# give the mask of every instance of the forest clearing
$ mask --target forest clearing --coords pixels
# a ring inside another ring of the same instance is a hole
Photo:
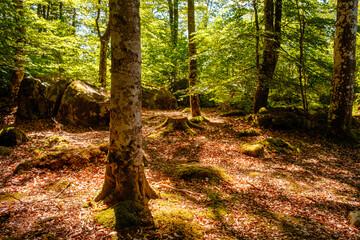
[[[149,201],[149,207],[155,222],[155,228],[136,228],[130,235],[120,236],[120,239],[317,239],[359,239],[359,229],[351,225],[347,219],[349,212],[359,208],[359,166],[360,152],[358,147],[335,143],[326,139],[320,134],[296,131],[271,130],[254,128],[237,117],[220,117],[216,109],[205,109],[205,114],[210,120],[202,131],[195,129],[197,136],[190,136],[184,132],[177,131],[162,137],[152,138],[147,137],[156,132],[155,127],[161,124],[168,116],[187,115],[176,111],[144,110],[142,115],[144,146],[146,158],[146,175],[151,186],[159,193],[160,198]],[[75,149],[107,143],[109,139],[108,131],[66,126],[59,129],[53,120],[20,121],[15,124],[13,116],[6,116],[5,123],[23,129],[31,140],[27,143],[14,147],[11,155],[0,157],[1,180],[0,211],[1,224],[0,239],[116,239],[116,229],[101,226],[93,217],[106,206],[92,201],[99,191],[104,178],[105,158],[97,163],[88,163],[77,166],[67,166],[55,171],[47,169],[33,168],[18,174],[12,174],[19,163],[43,154],[49,154],[57,149]],[[240,149],[243,144],[256,142],[268,138],[279,138],[285,140],[298,149],[290,154],[276,153],[265,150],[265,157],[253,157],[243,154]],[[179,175],[180,166],[194,166],[210,168],[221,173],[218,178],[211,175]],[[250,128],[261,132],[259,136],[240,137],[238,134],[241,130]],[[50,142],[55,136],[59,141]]]

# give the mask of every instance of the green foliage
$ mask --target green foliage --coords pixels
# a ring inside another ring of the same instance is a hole
[[[171,36],[168,1],[164,0],[155,1],[145,0],[141,2],[142,72],[142,82],[168,88],[182,104],[188,104],[189,93],[199,92],[202,106],[213,107],[217,105],[229,104],[232,108],[252,112],[253,97],[258,77],[255,58],[256,36],[260,37],[259,48],[260,61],[262,56],[263,21],[263,3],[258,1],[258,11],[260,31],[256,33],[253,5],[248,1],[210,1],[200,0],[196,2],[196,33],[198,69],[198,85],[190,90],[188,84],[187,8],[186,1],[179,1],[179,22],[177,43],[174,47]],[[99,39],[95,23],[98,9],[100,9],[99,22],[99,30],[102,35],[108,23],[108,5],[106,1],[89,0],[83,1],[63,1],[51,0],[47,1],[35,0],[25,1],[24,16],[20,18],[11,0],[3,0],[0,5],[0,97],[9,91],[11,72],[14,67],[15,49],[22,34],[15,29],[25,25],[25,62],[26,72],[34,76],[49,75],[73,78],[98,83]],[[332,74],[332,55],[335,15],[335,1],[323,2],[314,0],[284,1],[282,24],[281,48],[273,82],[269,83],[271,89],[269,102],[271,106],[300,106],[302,101],[299,82],[300,50],[299,13],[306,23],[304,35],[304,66],[306,78],[306,94],[311,108],[317,108],[328,104]],[[108,64],[110,57],[110,50],[108,52]]]

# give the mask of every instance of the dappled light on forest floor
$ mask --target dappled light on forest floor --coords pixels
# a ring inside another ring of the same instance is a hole
[[[189,114],[172,111],[157,111],[143,110],[143,126],[144,150],[147,158],[145,172],[151,185],[160,194],[161,198],[150,201],[150,207],[155,223],[155,229],[141,228],[119,238],[138,239],[298,239],[359,239],[360,230],[347,222],[347,213],[360,207],[359,149],[334,144],[320,136],[305,133],[265,130],[252,127],[235,117],[218,117],[217,112],[213,110],[205,110],[204,115],[210,119],[210,123],[202,123],[203,129],[195,129],[196,136],[190,136],[183,132],[176,131],[162,137],[152,138],[147,137],[156,132],[155,128],[161,124],[168,116],[189,116]],[[117,234],[115,229],[108,229],[98,224],[93,217],[107,206],[91,202],[102,186],[104,174],[104,164],[89,163],[78,166],[66,166],[62,169],[55,171],[33,168],[16,175],[12,173],[19,163],[41,155],[49,155],[54,151],[73,148],[78,149],[108,142],[108,132],[104,129],[100,131],[88,128],[79,128],[64,126],[57,130],[53,120],[16,122],[15,125],[25,131],[30,139],[28,143],[12,148],[12,155],[0,157],[0,207],[0,239],[112,239]],[[291,144],[297,150],[289,154],[282,154],[265,150],[264,157],[256,158],[241,153],[241,145],[254,143],[271,138],[282,139]],[[245,129],[254,129],[261,134],[257,136],[243,136],[238,133]]]

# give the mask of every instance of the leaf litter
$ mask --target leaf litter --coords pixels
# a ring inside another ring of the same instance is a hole
[[[251,127],[235,117],[220,118],[215,110],[205,110],[205,115],[210,118],[211,123],[204,123],[205,130],[196,130],[197,136],[190,136],[182,132],[175,132],[159,138],[146,138],[169,116],[178,116],[180,112],[143,110],[143,124],[144,150],[147,156],[146,168],[145,172],[151,185],[162,197],[149,203],[156,225],[156,229],[139,229],[135,233],[117,236],[121,239],[319,239],[359,239],[360,230],[347,222],[347,213],[360,207],[359,149],[334,144],[319,136],[296,132],[288,132],[257,129],[261,134],[260,136],[239,137],[237,132]],[[0,156],[0,239],[114,239],[116,235],[115,229],[106,229],[93,220],[93,216],[107,206],[91,202],[101,188],[104,177],[104,164],[87,164],[81,167],[72,168],[69,166],[57,171],[36,168],[14,175],[13,171],[19,163],[33,158],[41,154],[48,154],[62,143],[48,144],[47,139],[58,136],[67,141],[63,148],[82,148],[108,142],[108,131],[104,129],[95,129],[65,126],[59,129],[53,120],[22,121],[14,122],[13,116],[5,116],[6,121],[3,125],[13,125],[25,130],[31,141],[23,145],[12,148],[13,152],[10,156]],[[299,148],[300,152],[289,155],[266,152],[264,158],[256,158],[243,155],[240,150],[242,144],[261,141],[268,138],[281,138]],[[228,177],[215,183],[208,179],[179,179],[175,177],[178,166],[193,166],[222,170]]]

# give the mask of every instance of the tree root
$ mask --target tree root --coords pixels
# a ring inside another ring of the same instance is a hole
[[[156,138],[157,137],[166,135],[177,130],[183,131],[192,136],[195,136],[196,134],[194,130],[192,128],[200,129],[204,129],[203,127],[191,121],[189,121],[187,117],[168,117],[160,126],[156,127],[156,129],[165,128],[159,132],[151,135],[148,137],[152,138]]]

